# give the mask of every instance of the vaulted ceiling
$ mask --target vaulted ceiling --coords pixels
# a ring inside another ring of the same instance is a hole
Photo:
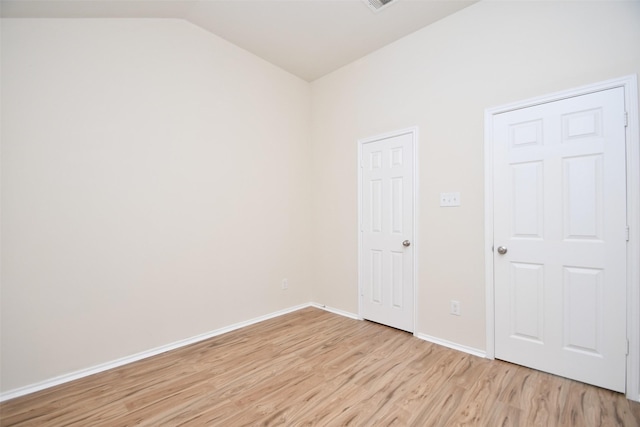
[[[390,5],[376,12],[372,11],[362,0],[1,0],[0,9],[3,18],[171,18],[184,19],[308,81],[314,80],[400,38],[473,4],[478,0],[396,0]]]

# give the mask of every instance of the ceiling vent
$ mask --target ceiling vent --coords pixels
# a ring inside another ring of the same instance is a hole
[[[372,11],[377,12],[387,7],[391,4],[396,2],[398,0],[363,0],[364,2]]]

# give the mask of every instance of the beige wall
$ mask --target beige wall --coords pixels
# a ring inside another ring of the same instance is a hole
[[[309,258],[306,250],[309,201],[309,84],[186,22],[174,20],[3,20],[2,31],[2,378],[2,391],[7,391],[181,340],[310,301]],[[283,293],[280,282],[287,277],[290,289]]]
[[[480,350],[485,350],[485,326],[483,146],[483,121],[486,108],[581,85],[640,72],[640,2],[519,2],[485,1],[463,10],[312,83],[312,157],[314,246],[312,255],[314,272],[313,301],[353,312],[358,310],[357,281],[357,139],[412,126],[419,126],[419,204],[417,332]],[[462,206],[458,208],[439,208],[439,192],[461,191]],[[460,300],[462,316],[448,314],[451,299]]]

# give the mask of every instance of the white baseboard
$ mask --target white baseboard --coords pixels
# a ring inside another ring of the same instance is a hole
[[[361,317],[356,314],[338,309],[326,306],[326,305],[313,302],[312,301],[309,305],[309,306],[317,308],[336,314],[356,320],[363,320]]]
[[[0,402],[12,399],[72,381],[131,363],[195,343],[229,332],[286,314],[311,306],[316,306],[311,303],[307,303],[292,307],[218,329],[202,334],[142,352],[88,368],[55,377],[41,382],[5,392],[0,394]]]
[[[460,351],[479,357],[486,358],[486,352],[475,348],[466,346],[438,338],[424,334],[417,333],[413,335],[426,341],[456,350]]]
[[[102,372],[173,350],[192,344],[248,326],[293,312],[308,307],[313,307],[356,320],[363,320],[359,315],[314,302],[310,302],[237,323],[202,334],[142,352],[88,368],[66,374],[34,384],[5,392],[0,394],[0,402],[26,395]],[[484,351],[479,350],[423,334],[413,334],[419,338],[437,344],[484,358],[486,355]]]

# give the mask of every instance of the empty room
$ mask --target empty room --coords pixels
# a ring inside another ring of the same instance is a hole
[[[0,426],[256,425],[379,426],[640,426],[640,117],[638,105],[640,62],[640,1],[468,0],[0,0],[0,141],[1,147]]]

